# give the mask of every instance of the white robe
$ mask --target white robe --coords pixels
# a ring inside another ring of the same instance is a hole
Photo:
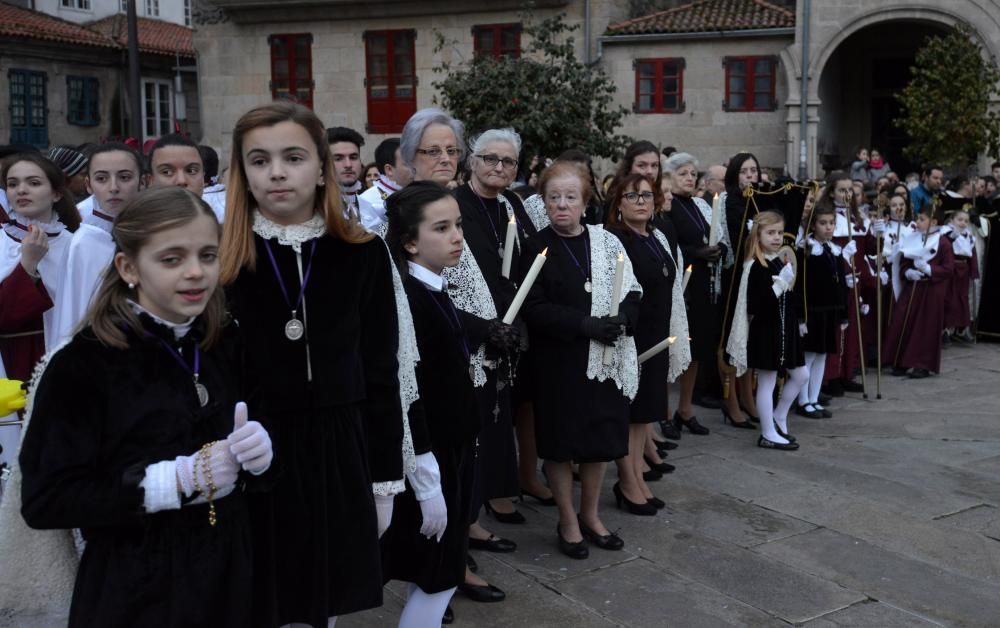
[[[55,328],[58,342],[70,338],[74,330],[82,320],[101,282],[103,274],[113,259],[115,250],[115,245],[108,230],[87,222],[77,230],[69,247],[66,258],[61,299],[55,302]],[[102,219],[94,217],[94,221]]]

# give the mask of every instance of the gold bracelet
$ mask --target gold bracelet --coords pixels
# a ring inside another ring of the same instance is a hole
[[[211,448],[217,443],[214,441],[209,443],[204,444],[199,452],[199,457],[201,465],[203,476],[207,484],[207,492],[202,491],[205,496],[209,506],[209,522],[210,526],[214,527],[217,521],[216,512],[213,500],[216,490],[210,464]]]

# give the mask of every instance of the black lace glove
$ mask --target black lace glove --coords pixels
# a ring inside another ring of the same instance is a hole
[[[588,316],[581,321],[580,328],[582,334],[605,345],[613,345],[623,332],[623,325],[613,321],[611,317],[596,317]]]
[[[521,331],[517,326],[504,324],[501,319],[493,319],[489,324],[488,341],[490,345],[500,350],[515,351],[520,347],[521,341]]]
[[[717,261],[722,256],[722,249],[718,246],[703,246],[694,251],[694,260],[701,260],[711,262]]]

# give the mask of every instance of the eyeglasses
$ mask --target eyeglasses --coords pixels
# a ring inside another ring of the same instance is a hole
[[[435,147],[428,149],[424,149],[420,148],[416,149],[416,153],[430,157],[432,159],[437,159],[446,153],[449,159],[454,159],[458,157],[460,153],[459,149],[455,147],[450,147],[443,149],[439,147]]]
[[[651,192],[644,192],[640,193],[636,192],[628,192],[622,195],[622,197],[631,203],[637,203],[641,200],[642,203],[649,203],[653,201],[655,195]]]
[[[485,155],[475,155],[479,158],[490,168],[495,168],[498,163],[502,163],[503,168],[509,170],[514,168],[518,165],[518,161],[510,158],[500,158],[499,156],[492,154]]]

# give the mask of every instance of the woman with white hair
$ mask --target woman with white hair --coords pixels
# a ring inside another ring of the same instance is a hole
[[[680,399],[673,418],[674,437],[680,437],[681,429],[685,427],[693,434],[706,435],[710,430],[701,425],[693,414],[692,401],[700,361],[713,362],[720,341],[723,301],[721,297],[721,269],[732,265],[732,254],[724,210],[720,217],[719,242],[709,246],[713,207],[695,195],[698,163],[695,157],[687,153],[675,153],[666,161],[666,171],[670,173],[673,186],[672,219],[684,259],[692,266],[692,273],[685,294],[691,338],[691,363],[680,379]],[[667,423],[664,433],[672,431]]]
[[[418,111],[407,121],[400,138],[400,155],[405,164],[411,168],[414,173],[413,181],[432,181],[444,187],[455,178],[458,165],[465,155],[464,124],[437,108],[427,108]]]

